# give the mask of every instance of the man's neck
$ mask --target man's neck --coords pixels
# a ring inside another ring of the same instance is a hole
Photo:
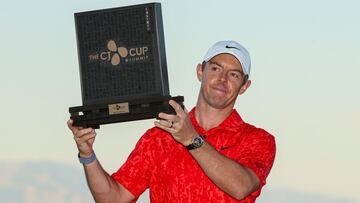
[[[217,109],[210,106],[204,102],[201,102],[198,100],[195,110],[195,117],[199,124],[206,131],[218,126],[219,125],[231,114],[233,110],[233,106],[230,106],[224,109]]]

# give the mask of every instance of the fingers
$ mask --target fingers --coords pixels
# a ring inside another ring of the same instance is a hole
[[[73,120],[69,119],[67,123],[68,126],[71,131],[72,131],[74,138],[77,143],[81,140],[79,139],[86,140],[87,140],[93,137],[95,137],[96,133],[94,129],[90,128],[86,128],[75,126],[73,124]]]
[[[86,131],[88,133],[83,134],[80,136],[74,136],[74,138],[78,145],[79,144],[86,143],[87,141],[96,137],[96,134],[95,130],[91,130],[90,132]],[[83,129],[86,130],[88,129]]]
[[[82,157],[89,157],[93,151],[93,150],[92,146],[95,140],[96,134],[95,130],[91,128],[86,128],[75,126],[73,124],[73,120],[69,119],[71,120],[68,120],[67,124],[70,130],[72,131],[74,140],[75,140],[79,153]]]
[[[84,129],[82,127],[76,126],[73,125],[73,120],[71,119],[70,118],[67,122],[68,127],[72,132],[74,136],[79,130]]]
[[[173,108],[175,111],[177,115],[179,115],[183,114],[184,111],[183,110],[181,106],[182,105],[180,105],[176,102],[174,100],[170,100],[169,103]]]
[[[77,141],[78,140],[82,138],[85,137],[89,134],[96,134],[95,130],[91,128],[85,128],[87,129],[82,129],[77,131],[74,135],[74,137]]]
[[[83,157],[86,157],[90,155],[93,150],[92,147],[92,143],[94,142],[96,135],[96,131],[90,128],[86,128],[88,129],[79,130],[77,134],[74,135],[74,139],[75,141],[80,154],[82,154]]]
[[[176,131],[173,127],[172,129],[172,124],[170,127],[170,124],[169,126],[170,122],[165,120],[161,120],[159,121],[155,121],[154,124],[155,126],[160,128],[170,133],[175,133]]]
[[[174,122],[176,122],[180,119],[178,118],[184,117],[184,116],[186,113],[178,103],[173,100],[169,100],[169,103],[175,111],[176,113],[176,115],[163,113],[159,113],[158,117],[165,120],[170,120]]]
[[[168,119],[161,118],[163,119],[156,121],[154,122],[156,123],[163,126],[170,128],[172,127],[174,122],[172,120]]]
[[[187,114],[186,113],[178,103],[173,100],[169,100],[169,103],[175,111],[176,113],[176,115],[163,113],[162,112],[158,114],[158,116],[160,119],[161,120],[157,121],[154,122],[155,126],[159,127],[169,132],[175,132],[174,129],[175,129],[174,126],[175,125],[178,127],[183,125],[185,119]]]
[[[160,121],[164,120],[166,122],[170,121],[175,122],[179,120],[178,116],[176,115],[163,113],[159,113],[158,116],[160,119]],[[164,123],[163,121],[162,123]]]
[[[70,130],[71,130],[76,127],[73,126],[73,121],[74,120],[70,119],[67,121],[67,125]]]

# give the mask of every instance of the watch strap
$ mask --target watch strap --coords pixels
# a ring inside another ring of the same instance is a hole
[[[79,162],[82,164],[87,165],[91,163],[97,159],[95,153],[93,152],[89,158],[84,158],[80,156],[80,153],[78,153]]]
[[[192,150],[197,148],[199,147],[196,147],[192,144],[188,145],[186,147],[187,150]]]

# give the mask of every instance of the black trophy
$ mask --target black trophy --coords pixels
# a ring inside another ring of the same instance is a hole
[[[160,3],[145,4],[100,10],[75,13],[75,19],[81,84],[82,100],[83,106],[72,107],[68,108],[75,125],[86,127],[99,128],[101,124],[156,118],[159,112],[176,113],[168,103],[171,98],[183,106],[184,96],[170,97],[169,89],[161,8]]]

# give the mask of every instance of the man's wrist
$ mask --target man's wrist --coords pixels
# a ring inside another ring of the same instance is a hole
[[[78,154],[79,162],[82,164],[87,165],[93,162],[97,159],[95,154],[93,151],[90,156],[88,156],[84,157],[80,155],[80,151]]]
[[[189,150],[191,150],[199,148],[202,146],[205,140],[204,141],[204,137],[199,134],[197,134],[192,140],[191,144],[187,145],[184,146]]]
[[[188,137],[186,141],[182,143],[185,147],[191,144],[192,144],[194,138],[198,136],[199,135],[195,130],[194,133],[193,131],[189,137]]]

